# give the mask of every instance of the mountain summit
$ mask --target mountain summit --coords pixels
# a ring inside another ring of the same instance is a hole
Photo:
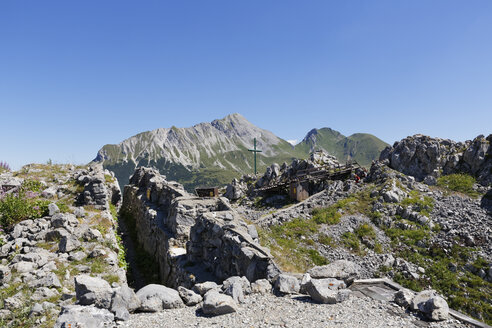
[[[260,170],[276,162],[290,161],[294,158],[306,157],[313,150],[322,149],[336,156],[342,161],[359,157],[365,159],[359,162],[364,166],[373,159],[377,159],[381,150],[387,145],[372,135],[365,135],[358,140],[347,138],[336,131],[327,128],[311,130],[301,143],[294,147],[288,142],[276,136],[271,132],[255,126],[240,114],[236,113],[208,123],[202,123],[186,128],[162,128],[137,134],[117,144],[109,144],[102,147],[93,161],[102,163],[104,167],[114,171],[119,181],[125,185],[136,167],[143,166],[155,167],[170,179],[178,181],[190,189],[198,185],[225,184],[235,177],[253,171],[252,156],[247,150],[253,146],[253,139],[257,138],[257,147],[263,151],[258,154],[258,166]],[[377,141],[376,145],[366,141],[373,139]],[[367,156],[370,160],[366,161]]]

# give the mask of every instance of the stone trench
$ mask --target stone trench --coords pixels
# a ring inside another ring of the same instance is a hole
[[[121,212],[136,230],[136,243],[142,247],[151,259],[158,264],[158,275],[160,283],[172,288],[183,287],[190,288],[197,283],[211,281],[219,283],[232,276],[245,276],[250,282],[264,278],[270,280],[281,272],[273,261],[268,249],[260,246],[255,225],[248,225],[230,205],[227,199],[220,197],[208,198],[196,197],[186,192],[180,184],[168,181],[155,170],[142,167],[135,171],[124,191]]]

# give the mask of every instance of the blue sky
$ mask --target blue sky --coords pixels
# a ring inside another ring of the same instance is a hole
[[[185,127],[223,117],[238,111],[253,123],[286,139],[301,139],[311,128],[330,127],[347,135],[358,132],[372,133],[389,143],[417,133],[463,141],[492,131],[492,0],[455,1],[451,0],[323,1],[254,0],[242,1],[128,1],[116,0],[94,1],[0,1],[0,161],[8,161],[15,169],[26,163],[47,161],[85,163],[94,158],[99,148],[108,143],[117,143],[139,132],[172,125]]]

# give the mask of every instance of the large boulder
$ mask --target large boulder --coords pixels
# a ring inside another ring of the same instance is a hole
[[[327,278],[323,279],[310,279],[306,285],[306,292],[310,295],[312,299],[318,302],[328,304],[333,304],[341,302],[347,299],[350,294],[350,290],[344,289],[346,286],[343,281],[331,278]]]
[[[141,303],[139,310],[147,312],[156,312],[160,311],[164,309],[170,309],[179,308],[185,306],[177,290],[175,290],[162,285],[155,284],[151,284],[146,286],[139,290],[136,294],[139,299],[140,299]]]
[[[91,306],[69,305],[63,307],[57,320],[53,328],[63,328],[70,327],[69,324],[73,327],[77,326],[83,328],[97,328],[111,325],[114,320],[114,315],[109,311],[105,309],[102,309]]]
[[[358,277],[359,273],[359,269],[357,265],[353,262],[346,260],[338,260],[323,266],[317,266],[311,269],[307,272],[313,279],[334,278],[343,280],[347,283],[351,283],[354,279]]]
[[[275,290],[283,294],[294,294],[299,293],[300,289],[300,285],[298,279],[295,277],[285,274],[280,274],[277,278],[275,282]]]
[[[80,247],[81,246],[81,242],[73,235],[69,235],[67,236],[63,236],[60,241],[59,244],[59,251],[63,253],[71,252],[72,251]]]
[[[85,305],[94,305],[101,308],[110,308],[112,296],[114,292],[108,282],[100,278],[91,277],[87,275],[79,275],[74,278],[75,285],[76,299],[78,304]]]
[[[139,308],[141,304],[140,299],[136,295],[134,291],[126,285],[124,285],[115,290],[112,297],[111,302],[110,310],[114,313],[116,320],[122,320],[124,321],[129,319],[129,313],[133,312]]]
[[[178,290],[179,294],[187,306],[192,306],[200,303],[203,299],[201,295],[196,293],[193,291],[179,285]]]
[[[414,295],[411,291],[404,289],[403,289],[394,294],[394,302],[399,305],[405,308],[408,308],[411,304],[414,297]]]
[[[434,296],[429,299],[422,305],[419,306],[419,310],[430,320],[435,321],[440,321],[447,320],[449,312],[449,308],[447,303],[442,297],[438,296]]]
[[[221,294],[215,290],[211,290],[205,294],[202,309],[205,314],[210,315],[221,315],[236,312],[237,310],[237,305],[233,298],[227,295]]]
[[[252,293],[266,294],[271,293],[272,289],[272,286],[268,280],[264,279],[260,279],[252,283],[251,284],[251,289]]]

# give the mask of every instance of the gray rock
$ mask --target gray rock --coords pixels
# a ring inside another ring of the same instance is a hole
[[[251,289],[253,293],[266,294],[271,293],[272,289],[272,286],[268,280],[264,279],[260,279],[252,283],[251,284]]]
[[[21,292],[19,292],[13,296],[5,299],[4,302],[4,308],[11,311],[17,309],[21,308],[23,305],[23,299]]]
[[[411,304],[414,297],[414,295],[411,291],[404,289],[403,289],[394,294],[394,302],[399,305],[405,308],[408,308]]]
[[[74,211],[74,215],[78,218],[82,218],[85,217],[85,211],[83,207],[77,207]]]
[[[69,260],[72,261],[80,261],[87,257],[87,254],[85,252],[81,251],[76,251],[78,252],[71,253],[69,256]]]
[[[71,235],[70,234],[66,229],[62,228],[57,228],[54,230],[48,231],[45,236],[45,240],[48,241],[57,241],[61,240],[62,237],[66,237]]]
[[[251,285],[249,281],[246,277],[245,277],[234,276],[227,279],[222,282],[222,290],[224,291],[230,287],[232,285],[238,282],[241,286],[245,295],[250,294],[251,292]]]
[[[359,269],[357,265],[353,262],[346,260],[339,260],[323,266],[317,266],[307,271],[313,279],[332,278],[341,279],[350,284],[359,274]]]
[[[35,290],[31,297],[31,299],[35,301],[39,301],[45,299],[54,297],[60,294],[59,293],[56,289],[53,289],[45,287],[40,287]]]
[[[193,288],[191,289],[195,292],[203,296],[204,295],[210,290],[215,289],[213,290],[218,290],[221,288],[216,283],[211,281],[206,281],[208,282],[199,283],[195,284]]]
[[[50,203],[48,206],[49,215],[52,216],[60,212],[60,210],[56,204],[54,203]]]
[[[433,297],[438,296],[435,290],[425,290],[420,292],[414,296],[410,305],[410,309],[414,311],[416,311],[420,309],[429,299]]]
[[[443,298],[439,296],[432,297],[423,304],[419,304],[419,310],[424,313],[426,317],[430,320],[435,321],[442,321],[448,319],[449,309],[447,302]]]
[[[236,312],[237,310],[237,305],[233,298],[227,295],[221,294],[215,290],[210,290],[205,294],[202,309],[205,314],[210,315],[221,315]]]
[[[31,262],[21,261],[23,262],[20,262],[13,264],[12,268],[18,273],[26,273],[31,272],[37,268],[37,266],[35,263]]]
[[[32,307],[30,311],[29,316],[36,316],[41,314],[44,310],[41,304],[37,303],[35,303]]]
[[[68,231],[72,231],[75,226],[76,228],[79,224],[79,222],[75,216],[75,215],[68,213],[58,213],[54,215],[53,216],[51,220],[51,226],[55,228],[64,228]]]
[[[303,294],[307,294],[307,290],[308,284],[311,280],[311,277],[309,273],[305,273],[302,278],[301,280],[300,287],[300,293]]]
[[[100,231],[96,229],[89,228],[88,230],[83,233],[82,238],[86,241],[90,241],[95,240],[102,241],[103,239],[103,237]]]
[[[300,288],[299,281],[295,277],[285,274],[280,274],[277,278],[275,282],[275,288],[278,292],[286,294],[294,294],[299,293]]]
[[[57,192],[56,188],[52,187],[50,187],[42,191],[41,195],[45,198],[54,198]]]
[[[28,286],[32,288],[47,287],[60,287],[62,286],[56,274],[52,272],[49,272],[46,276],[40,279],[37,279],[32,281],[28,283]]]
[[[198,304],[203,300],[202,296],[198,294],[191,290],[184,288],[186,287],[179,286],[178,289],[179,294],[182,299],[187,306],[192,306]]]
[[[126,285],[123,285],[115,290],[112,297],[111,302],[110,310],[115,313],[115,316],[118,317],[117,311],[121,308],[125,309],[129,312],[133,312],[141,306],[141,302],[133,290]]]
[[[140,299],[141,303],[139,310],[147,312],[155,312],[160,311],[164,309],[168,309],[179,308],[184,306],[183,302],[179,295],[178,291],[161,285],[151,284],[146,286],[139,290],[136,294],[139,299]]]
[[[59,251],[63,253],[71,252],[72,251],[80,247],[81,245],[80,241],[73,235],[68,235],[70,236],[63,236],[60,241],[59,244]]]
[[[75,285],[76,299],[78,304],[85,305],[94,305],[101,308],[106,308],[106,309],[110,307],[113,291],[110,286],[108,282],[102,279],[98,278],[91,277],[87,275],[79,275],[74,278]]]
[[[102,309],[91,306],[69,305],[63,307],[57,320],[53,328],[64,328],[68,327],[68,324],[75,325],[75,323],[78,327],[91,328],[99,328],[108,325],[108,326],[112,324],[114,320],[114,315],[109,311],[105,309]]]
[[[342,289],[346,287],[345,283],[343,281],[331,278],[326,278],[324,279],[312,279],[307,283],[306,288],[307,293],[311,296],[312,299],[318,302],[328,304],[333,304],[341,302],[345,300],[348,296],[347,292],[340,293],[338,289]]]
[[[238,281],[228,285],[228,287],[224,290],[224,294],[228,295],[232,297],[236,303],[244,303],[244,298],[243,285]]]

